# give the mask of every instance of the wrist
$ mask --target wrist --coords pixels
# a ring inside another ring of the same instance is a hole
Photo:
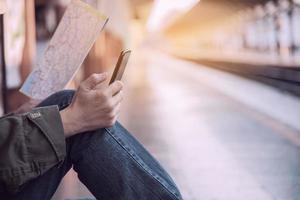
[[[78,123],[76,121],[74,117],[74,114],[72,114],[72,111],[70,107],[67,107],[67,108],[61,111],[60,112],[61,117],[64,130],[64,134],[66,138],[71,136],[75,135],[75,134],[80,132],[80,128],[78,127]]]

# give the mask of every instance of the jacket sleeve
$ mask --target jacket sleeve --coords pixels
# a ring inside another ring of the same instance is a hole
[[[59,111],[57,106],[48,106],[50,107],[37,108],[28,113],[20,115],[11,114],[0,118],[0,178],[1,184],[5,185],[7,190],[12,193],[17,192],[24,183],[44,173],[51,168],[64,160],[66,154],[66,150],[64,133]]]

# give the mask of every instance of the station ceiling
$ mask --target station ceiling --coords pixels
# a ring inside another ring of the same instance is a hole
[[[222,21],[235,14],[240,10],[253,7],[259,4],[264,4],[270,0],[201,0],[193,9],[180,18],[168,28],[168,32],[179,32],[183,30],[190,30],[196,27],[200,29],[210,29],[214,27],[219,25]]]
[[[223,18],[241,9],[252,7],[258,4],[263,4],[271,0],[200,0],[199,2],[192,11],[185,16],[184,16],[182,21],[179,20],[179,23],[188,23],[184,20],[189,21],[193,16],[193,20],[206,21]],[[130,0],[130,1],[137,12],[141,8],[145,5],[150,9],[152,4],[155,0]]]
[[[233,6],[233,7],[237,5],[240,6],[252,6],[256,4],[263,3],[270,1],[271,0],[200,0],[199,4],[201,4],[209,2],[213,2],[219,4],[227,4],[229,6]],[[152,2],[155,0],[130,0],[134,6],[139,6],[143,4],[147,4]]]
[[[190,11],[178,19],[168,28],[168,32],[175,32],[183,30],[189,30],[196,26],[200,29],[201,28],[216,26],[216,24],[243,9],[254,7],[256,5],[261,4],[265,4],[271,0],[200,0],[198,4]],[[130,0],[131,3],[136,13],[143,18],[147,18],[153,4],[154,0]]]
[[[207,1],[223,4],[230,4],[234,6],[235,5],[251,6],[254,5],[261,3],[264,3],[269,1],[271,0],[202,0],[202,2],[209,2]]]

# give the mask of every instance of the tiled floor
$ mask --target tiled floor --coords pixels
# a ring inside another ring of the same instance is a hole
[[[244,94],[251,92],[241,88],[243,83],[249,81],[233,76],[224,79],[221,72],[215,72],[207,68],[186,62],[182,62],[164,55],[147,53],[140,51],[135,54],[130,66],[126,73],[125,84],[127,85],[125,91],[126,95],[120,120],[146,147],[162,164],[174,178],[182,192],[185,200],[195,200],[300,200],[300,147],[299,143],[300,133],[258,109],[259,108],[249,104],[231,93],[224,92],[226,87],[230,86],[229,82],[234,83],[236,94]],[[83,186],[78,183],[75,172],[70,172],[59,188],[53,200],[81,197],[91,197]],[[267,91],[271,89],[258,83],[254,83],[258,93],[261,87]],[[214,87],[215,82],[209,82],[209,75],[218,80],[218,88]],[[290,98],[297,103],[298,99],[282,94],[286,98]],[[192,73],[196,68],[203,76]],[[291,113],[296,117],[300,117],[297,113]],[[276,109],[278,105],[271,105]],[[148,54],[147,58],[141,56]],[[282,113],[282,115],[288,115],[289,113]]]

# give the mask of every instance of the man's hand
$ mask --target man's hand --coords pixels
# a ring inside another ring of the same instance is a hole
[[[96,129],[101,128],[113,126],[117,119],[118,114],[120,110],[120,104],[123,98],[122,90],[123,86],[122,82],[118,81],[108,86],[105,82],[107,78],[107,73],[101,74],[94,74],[92,75],[80,85],[76,93],[70,106],[61,112],[61,115],[66,137],[68,137],[78,133]]]

